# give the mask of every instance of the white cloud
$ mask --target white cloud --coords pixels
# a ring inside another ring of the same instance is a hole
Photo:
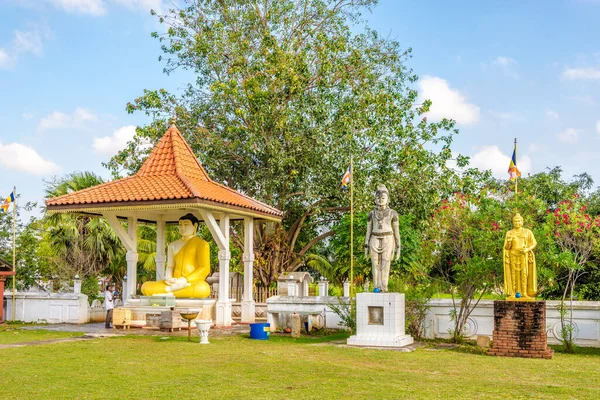
[[[497,145],[488,146],[481,146],[477,152],[470,157],[470,166],[478,168],[482,170],[491,170],[493,176],[500,179],[507,179],[509,175],[507,171],[510,163],[510,156],[504,154]],[[524,175],[531,171],[531,161],[528,155],[519,155],[517,159],[517,166],[520,172]]]
[[[78,14],[83,14],[95,16],[101,16],[106,14],[106,8],[103,0],[45,0],[54,6],[54,7],[59,8],[69,13]]]
[[[19,171],[37,175],[47,175],[56,173],[61,170],[54,162],[43,159],[33,148],[19,143],[14,143],[3,145],[0,141],[0,165],[7,169]]]
[[[599,119],[596,123],[596,130],[599,135],[600,133],[600,121]]]
[[[122,127],[116,130],[111,136],[99,137],[94,137],[93,147],[96,152],[102,154],[112,155],[125,148],[128,142],[132,141],[136,131],[136,127],[131,125]]]
[[[0,49],[0,68],[5,69],[5,68],[9,68],[12,64],[12,59],[5,49],[1,48]]]
[[[130,10],[144,13],[149,14],[150,10],[154,10],[157,14],[166,14],[166,9],[162,0],[111,0],[117,4],[123,6]]]
[[[581,105],[586,106],[594,106],[598,105],[598,103],[594,97],[590,95],[582,95],[578,96],[570,96],[569,99]]]
[[[48,27],[42,24],[38,25],[32,25],[31,29],[26,31],[15,30],[13,39],[7,48],[0,48],[0,68],[8,69],[13,67],[16,63],[19,57],[23,54],[30,53],[40,57],[43,55],[44,41],[52,37],[52,33]]]
[[[43,39],[42,34],[39,30],[29,31],[23,31],[15,30],[15,37],[13,41],[13,44],[16,50],[20,52],[30,52],[38,56],[41,56],[43,51]]]
[[[40,121],[37,127],[39,131],[43,131],[51,129],[72,128],[86,128],[87,123],[96,121],[98,119],[96,115],[83,108],[79,107],[70,115],[55,111]]]
[[[547,144],[540,144],[533,142],[528,145],[528,152],[531,153],[537,153],[548,152],[549,148]]]
[[[600,67],[573,68],[566,67],[562,74],[563,78],[571,80],[576,80],[580,79],[587,80],[600,80]]]
[[[480,108],[474,104],[468,103],[466,97],[457,90],[449,87],[448,82],[442,78],[430,76],[424,76],[418,83],[420,91],[419,97],[421,101],[428,99],[432,101],[432,105],[430,110],[427,114],[428,117],[438,121],[444,118],[449,118],[453,119],[459,124],[467,125],[475,123],[479,120]]]
[[[514,69],[518,65],[517,61],[512,58],[503,56],[499,56],[492,61],[492,65],[501,69],[505,76],[515,79],[519,79],[519,75]]]
[[[523,119],[518,113],[514,112],[499,112],[495,111],[491,110],[493,111],[489,111],[489,114],[496,119],[497,119],[503,122],[518,122],[523,120]]]
[[[554,120],[558,120],[559,118],[559,114],[555,111],[548,109],[547,109],[545,113],[546,117],[549,119]]]
[[[571,144],[577,144],[579,140],[579,130],[572,128],[568,128],[562,132],[556,134],[557,139],[560,141]]]
[[[23,119],[28,120],[32,119],[34,115],[32,112],[24,112],[22,115]]]
[[[169,3],[176,5],[178,3],[167,0],[0,0],[0,4],[3,1],[12,3],[22,7],[42,12],[51,7],[64,11],[71,14],[78,14],[99,17],[106,15],[109,11],[109,3],[125,8],[131,11],[138,12],[149,15],[151,8],[159,14],[166,14]]]

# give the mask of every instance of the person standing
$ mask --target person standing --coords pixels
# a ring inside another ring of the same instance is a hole
[[[104,303],[104,306],[107,312],[106,316],[105,327],[107,329],[111,328],[112,319],[114,306],[114,299],[113,288],[110,284],[106,286],[106,287]]]

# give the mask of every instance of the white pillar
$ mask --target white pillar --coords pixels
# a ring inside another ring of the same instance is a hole
[[[297,296],[297,290],[296,292],[297,286],[297,285],[292,274],[291,276],[290,274],[289,279],[287,284],[288,288],[288,296]]]
[[[350,295],[350,282],[346,279],[343,283],[343,293],[344,297],[349,297]]]
[[[159,281],[164,279],[165,275],[166,256],[165,253],[165,221],[157,221],[156,234],[157,234],[156,245],[155,261],[156,269],[156,280]]]
[[[309,284],[308,279],[305,279],[302,284],[302,296],[309,296]]]
[[[253,218],[244,218],[244,251],[243,255],[244,271],[244,287],[242,305],[242,310],[241,323],[251,323],[255,322],[255,302],[253,296],[253,291],[254,247],[254,222]]]
[[[138,260],[137,245],[137,218],[128,218],[128,235],[133,245],[132,250],[128,250],[126,254],[127,268],[127,293],[128,299],[136,295],[137,277],[137,264]]]
[[[127,270],[123,284],[123,302],[125,303],[129,297],[135,295],[137,264],[138,259],[137,248],[137,218],[128,218],[128,229],[126,232],[114,213],[107,212],[102,214],[113,229],[126,249]]]
[[[229,271],[231,255],[229,248],[229,215],[225,214],[219,221],[219,228],[223,236],[223,248],[218,252],[219,266],[219,287],[218,300],[216,305],[217,309],[217,317],[216,326],[230,326],[232,321],[232,306],[229,297]]]
[[[74,282],[74,294],[81,294],[81,288],[82,282],[78,275],[75,275]]]
[[[122,294],[121,294],[123,302],[123,305],[125,305],[125,302],[128,298],[128,293],[127,280],[127,276],[126,274],[123,278],[122,285]]]
[[[328,296],[328,281],[325,277],[321,276],[321,277],[318,284],[318,296]]]

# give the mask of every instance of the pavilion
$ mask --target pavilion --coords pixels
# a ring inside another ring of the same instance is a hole
[[[183,214],[192,213],[205,223],[218,247],[219,271],[219,288],[216,306],[216,326],[231,326],[231,302],[229,298],[230,236],[230,220],[244,220],[244,286],[242,304],[242,323],[255,322],[255,304],[253,299],[254,225],[255,220],[281,222],[283,212],[211,180],[178,129],[173,124],[160,140],[138,172],[134,175],[89,188],[46,200],[47,211],[51,213],[77,213],[104,217],[115,231],[126,249],[127,271],[123,297],[124,302],[136,295],[136,277],[138,257],[137,248],[137,221],[156,223],[157,236],[156,257],[156,280],[164,279],[166,259],[165,250],[165,223],[176,222]],[[127,221],[127,229],[123,227],[121,221]]]

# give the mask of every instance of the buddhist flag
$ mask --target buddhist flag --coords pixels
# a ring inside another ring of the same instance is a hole
[[[342,189],[347,189],[347,186],[348,184],[351,180],[351,174],[350,165],[347,169],[347,170],[343,176],[342,181]]]
[[[515,142],[515,147],[513,152],[509,166],[508,171],[510,178],[511,181],[513,181],[519,177],[521,176],[521,172],[519,171],[517,167],[516,152],[516,144]]]
[[[6,213],[9,207],[10,203],[15,201],[14,192],[12,192],[6,199],[2,204],[0,207],[0,212],[5,213]]]

